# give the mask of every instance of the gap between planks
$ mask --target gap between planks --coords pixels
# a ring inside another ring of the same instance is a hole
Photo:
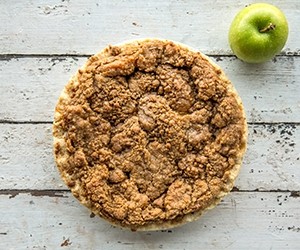
[[[56,58],[60,57],[69,58],[75,57],[86,58],[93,56],[95,54],[0,54],[0,61],[4,61],[19,58]],[[300,57],[300,53],[298,52],[281,52],[281,53],[277,55],[274,59],[277,57]],[[207,53],[204,55],[214,58],[226,57],[229,58],[236,58],[236,56],[232,54],[213,54]]]
[[[8,195],[9,199],[14,198],[18,195],[23,194],[29,194],[33,196],[44,197],[42,196],[55,197],[59,197],[64,198],[68,197],[63,194],[64,193],[68,193],[72,192],[68,189],[47,189],[43,190],[31,189],[2,189],[4,190],[0,190],[0,195]],[[244,193],[290,193],[290,197],[296,198],[300,198],[300,191],[296,190],[282,190],[278,189],[274,190],[261,190],[257,189],[251,190],[241,190],[234,186],[231,192]]]
[[[15,125],[30,124],[34,125],[37,124],[51,124],[54,122],[52,121],[21,121],[0,119],[0,124],[17,124]],[[269,125],[275,125],[286,124],[299,126],[300,124],[300,122],[293,122],[283,121],[281,122],[249,122],[246,124],[251,125],[262,125],[260,126]]]

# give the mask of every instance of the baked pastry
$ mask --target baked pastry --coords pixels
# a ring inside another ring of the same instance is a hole
[[[55,111],[53,130],[55,159],[62,178],[71,190],[74,196],[94,213],[114,224],[134,230],[153,230],[170,228],[195,220],[205,211],[213,207],[232,189],[234,181],[238,174],[246,146],[247,126],[242,102],[233,86],[220,68],[204,55],[181,44],[166,40],[152,39],[145,39],[108,47],[88,59],[86,63],[71,79],[65,87],[59,98]]]

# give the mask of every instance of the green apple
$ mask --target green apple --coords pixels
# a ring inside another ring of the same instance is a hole
[[[229,32],[229,43],[232,50],[235,55],[242,60],[249,63],[261,63],[271,59],[282,50],[287,40],[288,34],[288,23],[284,14],[276,7],[272,5],[264,3],[256,3],[247,6],[238,13],[232,22]]]

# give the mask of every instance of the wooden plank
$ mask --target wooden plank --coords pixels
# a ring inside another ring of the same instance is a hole
[[[216,62],[221,66],[232,82],[238,91],[243,101],[245,108],[248,122],[300,122],[300,101],[299,97],[300,83],[300,57],[279,57],[274,60],[264,64],[251,65],[243,63],[239,60],[231,58],[216,58]]]
[[[15,58],[0,61],[0,70],[2,79],[0,86],[0,120],[25,121],[52,121],[54,108],[59,95],[67,81],[86,60],[86,58],[78,57],[41,57],[39,58]],[[300,122],[300,103],[299,99],[300,79],[300,57],[279,57],[275,60],[265,64],[255,65],[247,65],[232,57],[214,57],[213,59],[222,67],[237,89],[244,103],[249,122]]]
[[[208,0],[202,1],[193,0],[189,1],[180,0],[176,1],[146,1],[132,0],[128,1],[108,0],[103,1],[93,0],[88,1],[84,0],[70,1],[51,0],[46,2],[42,0],[34,1],[2,0],[0,4],[1,11],[0,16],[0,32],[0,54],[92,54],[108,44],[121,42],[125,40],[149,37],[158,37],[170,39],[185,43],[209,54],[231,54],[227,39],[229,26],[237,12],[250,2],[248,0],[238,1],[225,0],[212,2]],[[272,2],[284,11],[290,24],[290,35],[284,53],[295,54],[300,54],[298,25],[300,21],[299,9],[300,5],[298,0],[281,1],[277,0]]]
[[[257,189],[262,190],[300,190],[300,125],[286,124],[268,125],[249,125],[249,136],[248,149],[246,153],[241,171],[235,185],[238,190],[253,190]],[[39,190],[48,189],[66,189],[66,187],[62,182],[56,169],[52,154],[52,145],[51,124],[0,124],[0,164],[1,168],[0,177],[2,190],[11,189],[35,189]]]
[[[0,210],[5,212],[5,216],[0,216],[0,249],[58,249],[63,246],[67,249],[123,249],[170,249],[175,250],[190,249],[229,249],[233,250],[250,249],[299,249],[300,243],[300,223],[299,196],[286,192],[265,193],[261,192],[249,193],[245,192],[235,192],[228,196],[214,209],[208,212],[197,221],[178,228],[163,231],[145,232],[134,232],[113,227],[103,220],[96,217],[92,217],[87,209],[79,204],[69,193],[41,196],[29,194],[21,194],[14,197],[7,195],[0,195]]]
[[[12,125],[0,124],[0,161],[1,171],[0,173],[1,189],[61,189],[65,188],[61,180],[55,165],[52,152],[52,143],[51,124],[38,124],[40,125],[24,124]]]
[[[266,125],[250,125],[249,128],[248,147],[240,174],[236,182],[236,187],[242,190],[253,190],[257,189],[262,190],[300,190],[300,150],[299,146],[300,142],[300,126],[292,124],[268,124]]]
[[[0,120],[34,121],[52,121],[55,107],[58,97],[64,86],[68,81],[69,79],[84,62],[87,58],[60,58],[19,58],[0,61],[1,82],[0,87]]]

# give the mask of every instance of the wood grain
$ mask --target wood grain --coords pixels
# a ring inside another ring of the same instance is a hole
[[[146,1],[132,0],[128,1],[108,0],[103,1],[93,0],[87,1],[83,0],[71,1],[62,0],[34,1],[2,0],[0,5],[1,10],[0,19],[1,24],[6,24],[0,26],[0,54],[94,54],[99,48],[112,43],[117,43],[130,39],[152,37],[167,38],[188,44],[209,54],[231,54],[227,39],[228,31],[230,24],[237,12],[250,2],[248,1],[233,1],[229,0],[215,1],[182,0],[174,1]],[[290,23],[290,32],[288,42],[283,53],[299,55],[300,51],[298,25],[300,21],[299,11],[300,7],[300,2],[296,0],[283,1],[277,0],[272,2],[284,11]]]
[[[12,58],[0,61],[0,71],[2,78],[0,89],[1,96],[0,101],[0,120],[11,121],[52,121],[54,110],[58,97],[64,86],[79,67],[83,65],[86,60],[86,57],[47,57],[33,58]],[[267,122],[300,122],[300,101],[299,97],[300,81],[300,57],[292,57],[282,56],[278,57],[274,60],[262,65],[250,65],[243,63],[232,57],[226,57],[218,56],[213,58],[223,69],[237,89],[243,101],[249,123]]]
[[[300,126],[293,124],[267,124],[263,125],[255,124],[249,126],[249,136],[248,147],[240,174],[236,182],[236,188],[240,190],[287,190],[294,191],[300,190],[300,177],[299,173],[300,163],[300,150],[299,146],[300,138]],[[0,174],[1,184],[1,189],[66,189],[66,187],[60,179],[58,172],[55,165],[52,153],[52,145],[51,124],[0,124],[0,143],[2,146],[0,149],[0,162],[1,170]]]
[[[113,227],[103,220],[96,217],[90,216],[90,212],[73,198],[70,193],[63,192],[52,196],[48,195],[42,196],[34,194],[20,194],[13,197],[4,194],[0,195],[0,211],[6,210],[5,215],[0,217],[0,249],[12,249],[16,246],[20,249],[59,249],[62,245],[67,249],[123,249],[170,249],[175,250],[190,249],[230,249],[234,250],[249,249],[298,249],[300,242],[299,234],[300,228],[299,219],[300,215],[299,204],[299,196],[286,192],[263,193],[259,192],[235,192],[228,196],[214,209],[208,212],[197,221],[176,229],[153,232],[132,232]]]
[[[192,0],[145,1],[133,0],[124,1],[110,0],[47,0],[24,1],[12,0],[0,0],[0,7],[0,213],[0,249],[176,249],[216,249],[265,249],[292,250],[300,249],[300,102],[299,94],[300,84],[300,2],[296,0],[276,0],[271,3],[282,9],[288,18],[290,33],[285,49],[274,60],[258,65],[245,64],[235,58],[230,50],[227,39],[229,25],[238,11],[248,4],[248,0],[235,1],[225,0],[204,1]],[[169,39],[184,43],[211,56],[223,69],[237,89],[244,103],[249,123],[249,142],[243,165],[233,191],[215,209],[208,212],[198,221],[176,229],[154,232],[135,233],[113,227],[101,219],[95,217],[74,198],[59,177],[52,155],[51,123],[57,98],[67,81],[86,60],[91,55],[108,45],[146,37],[156,37]]]

